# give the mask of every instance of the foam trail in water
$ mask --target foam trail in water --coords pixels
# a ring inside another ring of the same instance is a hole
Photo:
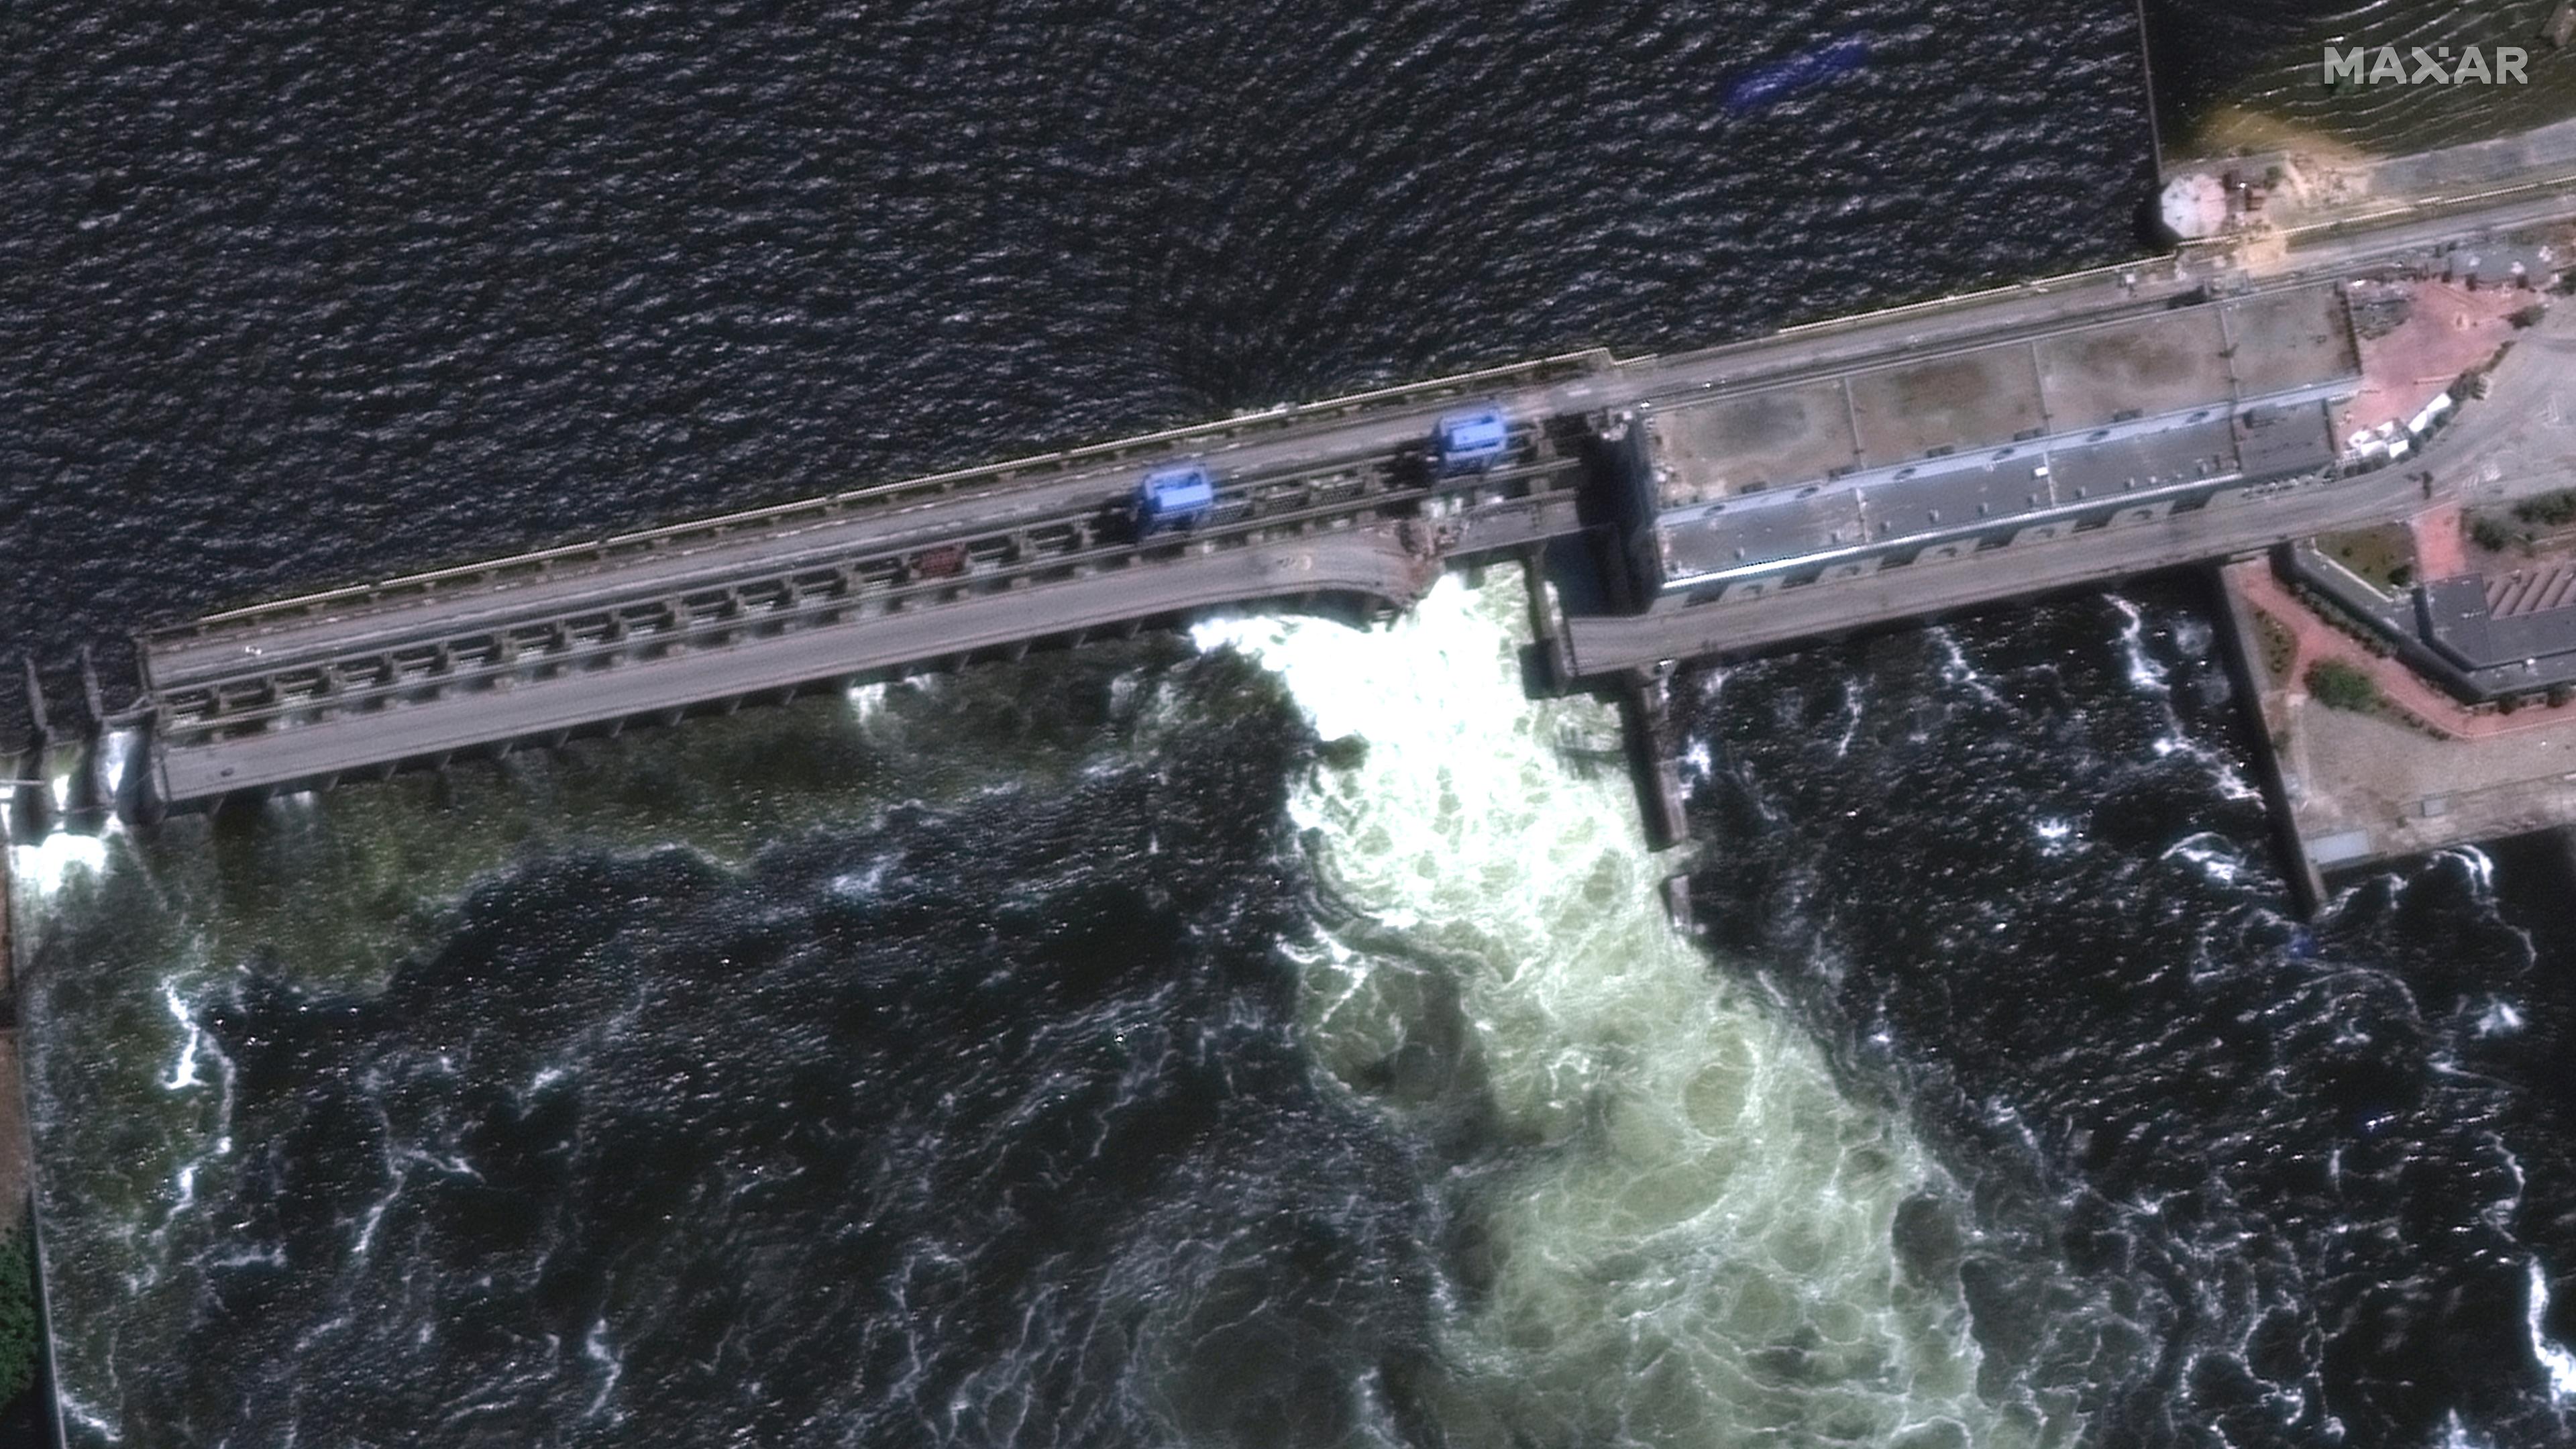
[[[2563,1403],[2576,1398],[2576,1354],[2546,1336],[2543,1325],[2551,1301],[2546,1276],[2538,1260],[2534,1258],[2528,1264],[2527,1320],[2534,1357],[2548,1375],[2553,1398]]]
[[[196,1064],[203,1037],[202,1029],[197,1025],[187,1004],[180,996],[176,981],[164,979],[163,990],[165,1005],[173,1019],[186,1032],[178,1059],[170,1075],[161,1085],[167,1090],[178,1090],[197,1085]]]
[[[590,1418],[598,1416],[608,1405],[622,1371],[622,1362],[608,1343],[605,1317],[595,1322],[584,1342],[584,1357],[604,1369],[602,1381],[584,1416]]]
[[[1261,618],[1214,621],[1194,631],[1200,647],[1236,646],[1279,673],[1324,738],[1359,735],[1368,748],[1358,767],[1320,769],[1290,807],[1318,849],[1317,872],[1357,914],[1302,963],[1309,1040],[1328,1069],[1404,1111],[1408,1071],[1445,1052],[1457,1058],[1444,1079],[1480,1087],[1501,1138],[1542,1149],[1483,1202],[1492,1281],[1447,1323],[1448,1348],[1486,1432],[1459,1431],[1478,1441],[1538,1433],[1567,1443],[1712,1445],[1793,1442],[1826,1430],[1880,1444],[1922,1429],[1936,1442],[1985,1442],[1994,1419],[1972,1389],[1977,1360],[1954,1292],[1929,1291],[1900,1274],[1890,1243],[1898,1203],[1936,1181],[1928,1158],[1891,1115],[1841,1098],[1812,1042],[1756,1007],[1670,929],[1655,900],[1663,865],[1645,848],[1626,770],[1598,763],[1618,756],[1616,716],[1594,700],[1527,701],[1514,657],[1525,637],[1516,571],[1497,569],[1482,592],[1446,579],[1404,621],[1366,634],[1320,620]]]

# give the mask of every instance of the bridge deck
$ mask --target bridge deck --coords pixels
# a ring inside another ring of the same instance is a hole
[[[1399,604],[1419,594],[1439,565],[1404,544],[1395,528],[1374,528],[1258,547],[1241,554],[1196,554],[1136,572],[1114,573],[768,637],[747,638],[644,662],[604,657],[550,679],[496,678],[486,688],[446,690],[429,698],[348,710],[288,728],[161,747],[158,782],[165,801],[178,806],[231,794],[323,785],[344,774],[426,761],[501,744],[546,741],[609,722],[666,715],[706,701],[740,698],[1258,598],[1342,593]]]
[[[1775,443],[1793,457],[1930,443],[1923,424],[1935,404],[1986,410],[1940,370],[1970,348],[2004,348],[2023,389],[2084,419],[2138,405],[2084,392],[2089,374],[2055,339],[2102,322],[2137,318],[2139,339],[2193,324],[2149,321],[2194,298],[2224,263],[2199,252],[1828,321],[1683,355],[1617,362],[1593,352],[636,534],[220,614],[141,639],[157,778],[175,805],[656,716],[698,705],[1286,593],[1403,597],[1429,548],[1448,557],[1527,545],[1576,530],[1581,429],[1627,407],[1823,382],[1842,402],[1838,445],[1832,408],[1808,408]],[[2012,549],[2010,569],[1924,563],[1740,606],[1568,621],[1572,663],[1587,674],[1701,652],[1727,652],[2241,549],[2386,507],[2392,483],[2365,479],[2241,508],[2243,522],[2220,522],[2218,507]],[[1400,485],[1388,460],[1420,445],[1429,418],[1472,397],[1548,423],[1495,487]],[[1152,460],[1204,456],[1244,508],[1201,547],[1118,540],[1102,515]],[[2452,217],[2299,238],[2298,265],[2320,270],[2409,249],[2469,223]],[[2297,306],[2232,308],[2278,336],[2235,338],[2240,367],[2265,364],[2247,351],[2300,351]],[[2513,197],[2480,217],[2537,221],[2576,213],[2576,195]],[[907,554],[954,545],[976,552],[962,580]],[[2142,341],[2135,396],[2157,396],[2158,361]],[[1358,494],[1333,493],[1315,480],[1339,470],[1357,474]]]

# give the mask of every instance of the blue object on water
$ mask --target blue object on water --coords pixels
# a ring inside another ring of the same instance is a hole
[[[1206,469],[1195,464],[1154,470],[1139,485],[1136,507],[1139,532],[1183,525],[1209,512],[1215,500],[1212,481]]]
[[[1865,38],[1852,35],[1823,48],[1802,53],[1786,61],[1751,72],[1731,86],[1724,101],[1729,110],[1741,112],[1759,108],[1833,76],[1857,68],[1868,59],[1868,47]]]
[[[1436,438],[1436,450],[1442,471],[1453,473],[1485,467],[1500,459],[1508,449],[1509,419],[1500,408],[1489,407],[1472,412],[1448,415],[1439,421]]]

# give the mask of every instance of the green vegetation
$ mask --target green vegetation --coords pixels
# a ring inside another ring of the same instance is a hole
[[[2511,511],[2514,517],[2526,523],[2553,528],[2576,522],[2576,490],[2561,490],[2524,499],[2514,504]]]
[[[2322,550],[2356,575],[2381,590],[2393,591],[2413,576],[2415,562],[2412,536],[2404,525],[2393,523],[2322,536],[2317,541]]]
[[[41,1345],[41,1329],[35,1296],[36,1272],[33,1229],[22,1211],[20,1225],[0,1240],[0,1404],[16,1399],[33,1382]]]
[[[2545,304],[2535,303],[2518,309],[2506,318],[2511,326],[2518,329],[2526,329],[2536,325],[2544,318],[2546,311]]]
[[[2490,553],[2503,552],[2517,542],[2517,535],[2505,523],[2491,515],[2474,513],[2469,519],[2469,537],[2477,547]]]
[[[2296,640],[2291,630],[2275,616],[2260,609],[2254,609],[2253,618],[2267,678],[2276,686],[2288,684],[2296,654]]]
[[[2382,703],[2378,690],[2367,674],[2359,668],[2339,660],[2319,660],[2309,665],[2305,675],[2305,683],[2311,696],[2326,707],[2355,712],[2372,712]]]

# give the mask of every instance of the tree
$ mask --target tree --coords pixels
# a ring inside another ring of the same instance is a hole
[[[2326,707],[2357,712],[2365,712],[2375,709],[2381,700],[2377,688],[2367,674],[2357,667],[2339,660],[2317,660],[2310,665],[2304,677],[2309,694]]]
[[[41,1345],[41,1328],[36,1301],[36,1271],[33,1226],[23,1214],[15,1232],[0,1238],[0,1404],[16,1399],[33,1381]]]
[[[2561,490],[2526,499],[2513,505],[2512,513],[2525,522],[2554,527],[2576,522],[2576,492]]]

